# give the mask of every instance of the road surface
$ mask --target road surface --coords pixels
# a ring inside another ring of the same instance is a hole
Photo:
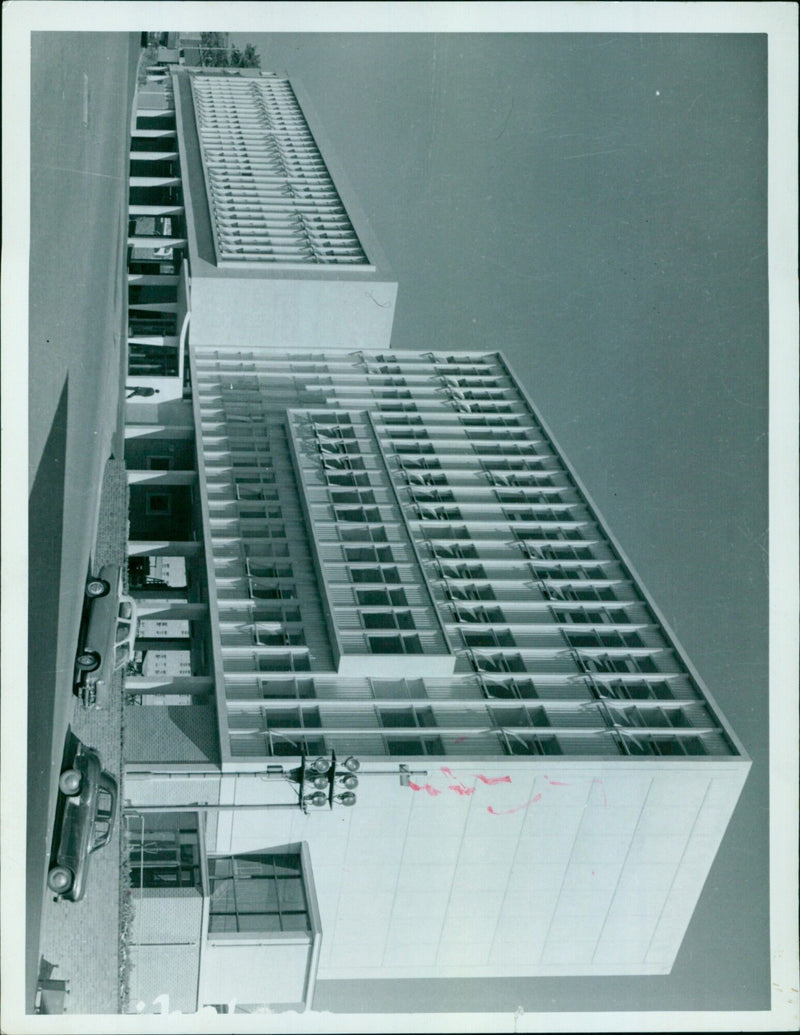
[[[27,874],[26,1008],[32,1007],[38,963],[39,928],[55,806],[55,789],[72,707],[71,675],[83,599],[82,590],[95,537],[101,480],[106,460],[115,449],[124,339],[124,257],[129,137],[140,38],[138,33],[33,33],[31,48],[31,218],[29,312],[29,563]]]

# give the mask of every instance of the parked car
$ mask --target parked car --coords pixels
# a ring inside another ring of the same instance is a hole
[[[98,753],[93,749],[80,745],[70,768],[62,772],[59,779],[59,792],[65,799],[58,837],[57,861],[48,871],[47,886],[60,897],[77,902],[84,896],[90,855],[107,845],[113,831],[117,808],[117,781],[102,766]]]
[[[116,671],[126,665],[132,656],[137,632],[137,613],[135,600],[123,592],[121,569],[115,565],[105,565],[98,575],[88,578],[85,590],[88,606],[88,618],[82,625],[82,633],[76,655],[74,684],[76,692],[86,705],[99,706],[103,691]]]

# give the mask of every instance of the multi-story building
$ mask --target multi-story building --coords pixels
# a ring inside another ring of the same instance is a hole
[[[190,670],[149,672],[127,678],[124,789],[134,903],[131,1006],[169,996],[172,1010],[229,1004],[298,1008],[311,1004],[317,979],[652,974],[669,972],[747,774],[750,761],[501,353],[389,351],[380,333],[373,348],[356,347],[345,320],[325,327],[288,308],[273,333],[254,333],[252,313],[222,310],[212,319],[197,300],[217,275],[195,276],[197,226],[186,225],[188,290],[177,393],[130,398],[127,413],[131,571],[156,571],[165,559],[183,558],[184,586],[140,576],[133,590],[143,623],[163,623],[170,636],[140,637],[139,647],[177,655]],[[239,276],[251,253],[224,252],[244,239],[245,211],[212,186],[206,202],[216,266]],[[348,208],[340,224],[345,244],[316,281],[325,309],[329,292],[350,291],[371,252],[361,227],[354,247]],[[192,96],[197,148],[211,146],[204,118],[234,121],[215,83],[239,82],[220,77],[207,91],[200,79],[180,80],[180,112]],[[269,298],[275,284],[262,253],[246,289]],[[243,142],[238,136],[202,160],[228,170]],[[293,230],[289,247],[313,249]],[[267,220],[252,239],[269,236]]]
[[[330,346],[383,348],[389,344],[397,287],[382,252],[300,85],[280,76],[248,70],[175,68],[168,79],[140,87],[131,143],[128,284],[129,338],[128,387],[158,393],[161,404],[180,398],[187,376],[185,361],[189,327],[194,344],[314,348],[323,340]],[[132,396],[134,413],[143,396]]]

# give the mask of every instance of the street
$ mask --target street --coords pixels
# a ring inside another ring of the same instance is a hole
[[[29,578],[27,839],[26,844],[27,893],[26,1008],[32,1009],[38,964],[40,922],[56,800],[56,786],[74,702],[71,690],[74,655],[83,601],[83,586],[90,563],[97,527],[100,485],[106,461],[115,452],[125,331],[124,256],[127,210],[126,192],[130,122],[139,49],[138,33],[33,33],[31,51],[31,225],[29,301]]]

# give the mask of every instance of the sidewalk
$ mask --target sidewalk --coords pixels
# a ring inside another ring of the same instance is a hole
[[[85,898],[77,903],[59,900],[48,894],[43,905],[40,945],[40,954],[48,964],[57,965],[56,976],[69,984],[65,1002],[65,1013],[117,1013],[120,1009],[120,977],[119,938],[120,824],[118,815],[111,841],[106,847],[92,856]],[[98,711],[86,710],[75,697],[69,730],[85,744],[98,750],[104,766],[120,783],[120,808],[123,795],[121,749],[123,702],[123,675],[118,671],[109,689],[106,708]],[[124,461],[117,459],[108,461],[102,486],[99,525],[95,554],[98,564],[125,562],[128,512],[128,497]]]

